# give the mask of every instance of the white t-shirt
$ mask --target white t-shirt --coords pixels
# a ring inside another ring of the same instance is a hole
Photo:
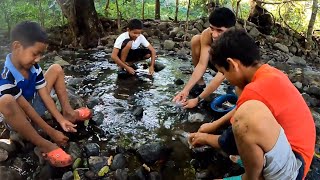
[[[133,41],[131,49],[134,50],[138,48],[142,44],[144,47],[148,47],[150,44],[142,34],[141,33],[135,41]],[[114,48],[121,49],[122,44],[124,40],[129,39],[130,39],[129,33],[127,32],[125,32],[121,34],[116,40],[114,46]]]

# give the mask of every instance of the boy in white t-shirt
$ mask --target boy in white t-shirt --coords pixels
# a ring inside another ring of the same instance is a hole
[[[134,75],[136,71],[131,67],[133,63],[141,60],[147,59],[151,57],[151,63],[149,69],[150,76],[154,73],[154,68],[156,53],[153,47],[146,39],[142,34],[143,24],[140,20],[136,19],[131,19],[128,25],[127,32],[122,33],[115,41],[114,47],[111,58],[113,59],[118,66],[120,66],[121,70],[125,69],[127,73]],[[141,45],[146,48],[140,48]]]

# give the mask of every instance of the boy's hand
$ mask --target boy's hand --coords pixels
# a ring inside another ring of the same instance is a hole
[[[198,131],[198,132],[205,133],[212,133],[218,129],[219,127],[219,126],[216,122],[218,121],[215,121],[211,123],[206,123],[201,125]]]
[[[77,130],[75,128],[77,125],[74,124],[69,121],[64,119],[65,120],[60,121],[59,123],[62,128],[65,132],[77,132]]]
[[[149,74],[152,75],[154,74],[154,66],[150,66],[149,69]]]
[[[179,92],[173,99],[173,102],[185,102],[189,93],[184,91]]]
[[[208,134],[206,133],[202,133],[196,132],[198,133],[190,133],[189,137],[189,141],[192,145],[193,147],[198,146],[200,146],[208,144],[207,141],[208,138],[207,137]]]
[[[129,74],[134,75],[135,74],[135,70],[131,67],[127,67],[129,68],[126,68],[126,70]]]
[[[70,139],[67,137],[61,132],[57,130],[54,130],[54,131],[50,136],[53,141],[60,146],[62,146],[66,145],[68,140]]]
[[[198,98],[195,98],[188,100],[182,104],[184,108],[193,108],[197,106],[198,104]]]

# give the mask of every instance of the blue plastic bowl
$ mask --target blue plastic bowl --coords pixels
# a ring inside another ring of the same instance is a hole
[[[222,107],[222,104],[227,101],[231,102],[229,103],[234,103],[234,104],[236,103],[238,98],[237,97],[235,94],[224,94],[226,95],[221,95],[217,97],[211,102],[210,106],[213,111],[221,113],[226,113],[230,111],[235,108],[235,105],[227,109],[224,109],[218,107]]]

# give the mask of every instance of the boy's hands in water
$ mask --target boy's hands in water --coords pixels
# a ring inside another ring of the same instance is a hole
[[[149,75],[153,75],[154,73],[154,66],[150,66],[149,69]]]
[[[135,74],[135,70],[131,67],[127,67],[126,70],[129,74],[134,75]]]
[[[189,92],[187,92],[183,90],[177,94],[173,99],[173,102],[178,102],[185,103],[189,94]]]

